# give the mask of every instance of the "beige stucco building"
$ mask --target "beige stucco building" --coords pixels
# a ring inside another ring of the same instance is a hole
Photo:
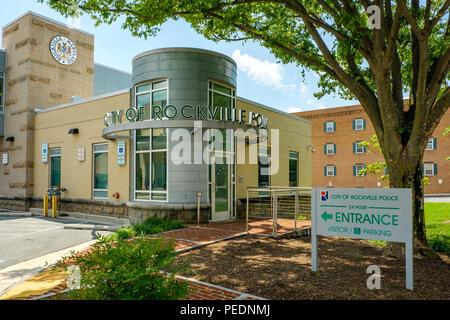
[[[311,131],[310,121],[237,96],[236,64],[231,58],[215,52],[191,48],[164,48],[145,52],[132,59],[133,71],[129,74],[94,63],[94,36],[33,13],[27,13],[3,28],[3,42],[6,54],[4,110],[0,133],[0,148],[4,159],[0,171],[0,208],[26,209],[43,206],[42,199],[49,189],[61,190],[61,210],[124,217],[136,222],[153,215],[189,222],[196,218],[197,197],[200,196],[202,220],[225,220],[239,217],[248,187],[289,186],[311,187]]]

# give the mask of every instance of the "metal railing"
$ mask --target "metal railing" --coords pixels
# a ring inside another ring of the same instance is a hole
[[[250,199],[256,199],[267,196],[262,194],[269,193],[270,197],[270,206],[272,213],[273,225],[272,234],[276,235],[278,231],[278,225],[277,221],[278,217],[278,202],[280,193],[288,192],[288,195],[294,195],[294,230],[297,230],[298,228],[297,224],[299,215],[299,197],[301,193],[304,196],[311,197],[311,188],[307,187],[298,187],[276,186],[265,187],[267,188],[255,187],[247,187],[246,198],[246,233],[249,234],[249,207]],[[258,191],[258,196],[254,198],[250,198],[248,193],[254,193]]]

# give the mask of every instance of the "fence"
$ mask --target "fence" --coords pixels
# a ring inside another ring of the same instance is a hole
[[[311,218],[311,188],[299,187],[277,187],[274,186],[266,188],[247,187],[246,212],[246,232],[249,233],[249,220],[254,221],[260,219],[264,219],[268,221],[272,220],[272,226],[271,231],[272,235],[276,235],[282,233],[294,231],[305,227],[305,223],[300,223],[300,221],[306,221],[310,222]]]

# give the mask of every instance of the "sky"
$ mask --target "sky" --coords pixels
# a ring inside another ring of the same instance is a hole
[[[95,35],[95,45],[94,58],[95,62],[122,70],[131,73],[131,62],[134,57],[142,52],[153,49],[168,47],[193,47],[215,51],[231,57],[236,61],[238,67],[237,86],[237,95],[285,112],[294,112],[338,107],[358,104],[358,101],[349,101],[333,95],[327,95],[319,100],[312,95],[319,90],[317,86],[318,78],[313,71],[305,71],[305,79],[301,74],[301,69],[293,64],[287,64],[277,63],[277,59],[272,55],[268,49],[253,41],[241,42],[213,42],[196,33],[185,21],[168,21],[160,27],[161,31],[154,37],[150,37],[146,40],[132,36],[130,32],[122,29],[119,21],[110,25],[102,25],[95,27],[94,22],[89,16],[84,15],[79,19],[67,19],[36,0],[18,0],[14,1],[2,1],[0,13],[0,23],[2,27],[27,12],[31,11],[88,32]]]

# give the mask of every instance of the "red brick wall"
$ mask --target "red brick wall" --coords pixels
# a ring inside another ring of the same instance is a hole
[[[387,186],[386,182],[378,180],[379,175],[353,176],[353,166],[357,164],[369,164],[375,162],[384,162],[383,156],[377,154],[376,150],[369,148],[366,153],[360,154],[353,153],[353,143],[362,140],[369,141],[375,132],[370,120],[360,105],[354,106],[334,108],[294,113],[296,115],[311,121],[312,142],[315,151],[312,155],[312,187],[358,187],[377,188],[380,181],[380,187]],[[450,193],[450,161],[444,158],[450,156],[450,136],[443,137],[442,135],[446,127],[450,127],[450,112],[447,112],[442,119],[433,136],[437,139],[437,149],[425,151],[424,162],[433,162],[437,164],[438,170],[438,175],[429,177],[429,185],[424,189],[427,194]],[[366,119],[366,129],[361,131],[355,131],[352,126],[353,120],[360,118]],[[328,143],[336,144],[336,155],[324,155],[324,145]],[[328,165],[335,165],[337,170],[335,177],[324,176],[324,167]],[[328,121],[336,121],[336,131],[332,133],[324,133],[324,124]]]

